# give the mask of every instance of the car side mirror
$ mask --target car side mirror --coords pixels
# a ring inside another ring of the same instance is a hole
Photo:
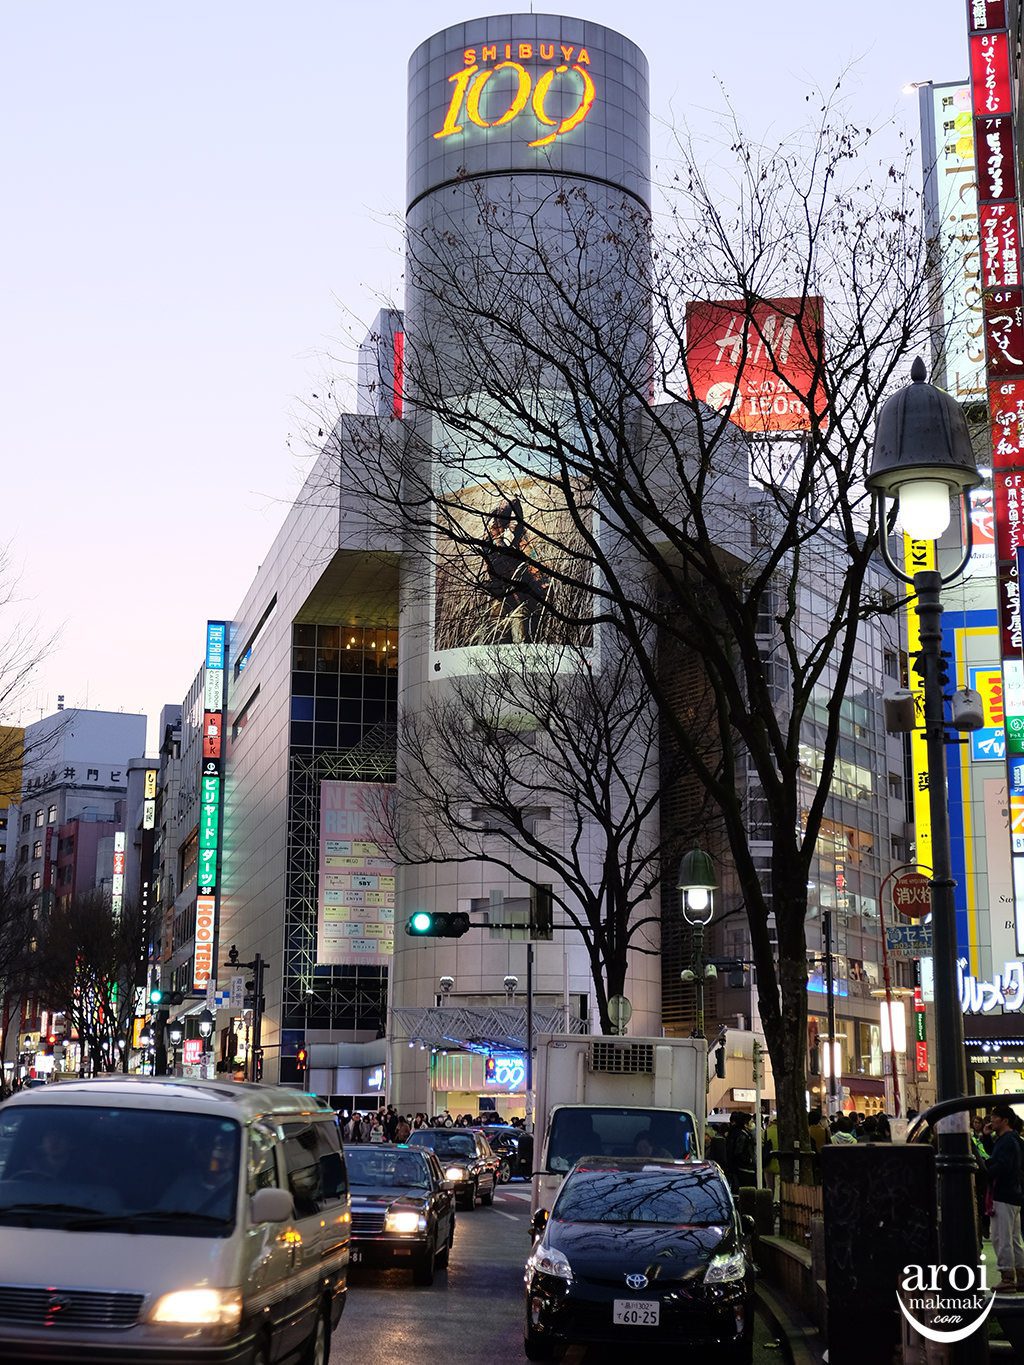
[[[542,1208],[536,1211],[531,1220],[530,1227],[531,1235],[535,1240],[542,1236],[549,1220],[549,1210]]]
[[[756,1231],[756,1220],[750,1213],[741,1214],[740,1220],[742,1231],[747,1236],[752,1236]]]
[[[253,1224],[286,1222],[294,1217],[294,1203],[292,1195],[289,1191],[277,1188],[268,1187],[257,1190],[250,1200],[250,1219]]]

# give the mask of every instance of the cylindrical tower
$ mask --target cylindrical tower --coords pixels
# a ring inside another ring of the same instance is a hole
[[[602,642],[585,609],[543,612],[527,592],[496,591],[502,543],[522,546],[527,524],[556,583],[559,556],[572,556],[582,542],[565,509],[553,505],[550,480],[529,478],[530,457],[520,450],[504,464],[500,452],[474,436],[479,423],[503,434],[495,446],[515,437],[515,407],[546,414],[546,426],[587,423],[578,395],[588,392],[598,410],[605,392],[633,392],[638,407],[648,393],[650,288],[648,245],[650,186],[648,71],[646,58],[630,40],[596,23],[550,15],[517,14],[485,18],[454,26],[421,43],[410,60],[407,200],[406,407],[423,478],[453,500],[456,528],[495,542],[467,589],[465,545],[447,550],[414,537],[405,556],[400,639],[400,706],[404,717],[418,716],[498,659],[506,689],[510,674],[564,650],[569,675],[582,657],[588,667],[601,668]],[[413,909],[456,910],[500,893],[519,899],[526,885],[556,880],[545,865],[516,860],[515,872],[467,861],[406,866],[399,872],[392,1001],[395,1006],[433,1006],[441,976],[454,977],[453,997],[501,998],[503,979],[511,973],[525,986],[525,944],[475,929],[461,941],[409,939],[402,930]],[[591,965],[577,933],[559,933],[538,947],[534,989],[547,1001],[591,994]],[[628,978],[633,1033],[661,1032],[659,958],[637,954]],[[419,1049],[393,1049],[393,1094],[403,1108],[429,1104]],[[648,744],[637,760],[637,787],[652,782],[658,755]],[[543,475],[554,455],[540,448],[534,454]],[[594,876],[600,878],[601,840],[594,837]],[[560,837],[558,813],[552,811],[552,838]],[[404,812],[404,829],[416,824],[416,812]]]

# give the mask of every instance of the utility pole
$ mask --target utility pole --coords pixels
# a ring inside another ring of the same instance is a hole
[[[229,966],[233,969],[242,968],[253,971],[253,1007],[251,1043],[247,1065],[250,1080],[255,1081],[262,1078],[260,1067],[262,1022],[264,1010],[264,978],[266,961],[261,954],[256,953],[250,962],[240,962],[237,947],[233,945],[229,951]]]

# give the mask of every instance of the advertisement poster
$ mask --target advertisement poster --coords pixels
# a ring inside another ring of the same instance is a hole
[[[380,784],[326,780],[321,783],[317,964],[387,966],[394,952],[395,871],[393,862],[383,854],[375,835],[379,836],[382,798],[387,799],[387,789]]]
[[[805,431],[812,427],[811,406],[818,410],[818,425],[825,425],[823,392],[815,401],[815,379],[822,347],[822,300],[818,297],[778,299],[746,306],[742,301],[706,302],[697,300],[686,305],[686,360],[689,382],[695,396],[748,432],[764,433]]]

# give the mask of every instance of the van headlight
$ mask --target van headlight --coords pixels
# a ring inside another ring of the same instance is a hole
[[[570,1264],[564,1254],[556,1248],[539,1245],[526,1262],[526,1270],[548,1275],[568,1281],[573,1278]]]
[[[746,1260],[744,1254],[740,1251],[735,1252],[719,1254],[711,1258],[704,1279],[705,1284],[718,1284],[734,1282],[743,1279],[746,1273]]]
[[[175,1291],[162,1295],[155,1303],[149,1314],[149,1321],[156,1323],[185,1326],[217,1326],[234,1329],[239,1325],[242,1312],[242,1295],[239,1289],[219,1289],[208,1286]]]
[[[408,1209],[402,1210],[389,1209],[385,1216],[385,1231],[403,1234],[407,1234],[426,1230],[427,1220],[423,1213]]]
[[[463,1167],[452,1166],[446,1169],[445,1176],[446,1179],[453,1182],[463,1182],[467,1177],[467,1172]]]

